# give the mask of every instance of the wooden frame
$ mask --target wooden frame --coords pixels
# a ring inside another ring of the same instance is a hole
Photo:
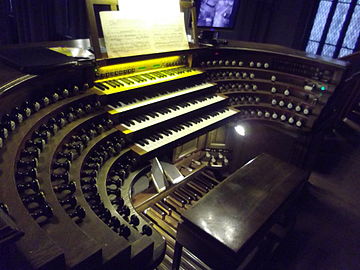
[[[110,6],[111,11],[115,11],[118,10],[118,0],[86,0],[86,5],[88,18],[89,26],[89,33],[90,43],[93,48],[95,57],[95,59],[99,59],[104,58],[105,54],[104,56],[101,52],[98,28],[97,27],[94,5],[106,5]]]

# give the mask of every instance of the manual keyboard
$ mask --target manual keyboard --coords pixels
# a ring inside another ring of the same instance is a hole
[[[160,91],[155,94],[144,96],[140,99],[140,97],[135,98],[128,100],[117,101],[110,105],[107,106],[113,110],[108,112],[112,115],[125,112],[140,108],[149,105],[154,104],[159,102],[186,95],[187,94],[194,93],[211,88],[216,85],[212,83],[203,83],[201,84],[181,89],[179,89]]]
[[[145,114],[136,116],[121,123],[117,128],[125,134],[129,134],[166,121],[174,118],[206,107],[220,102],[228,98],[222,95],[211,95],[209,96],[200,98],[180,103],[176,105],[169,106],[155,111],[149,112]]]
[[[195,118],[159,132],[156,132],[152,135],[148,137],[138,141],[130,148],[139,155],[143,155],[182,138],[186,136],[201,130],[214,124],[230,117],[238,113],[238,111],[230,108],[226,108],[221,110],[210,113],[200,117]]]
[[[93,91],[100,95],[108,95],[117,93],[129,90],[152,85],[174,80],[193,76],[202,74],[203,72],[199,70],[184,66],[170,67],[154,71],[149,71],[138,73],[131,75],[126,75],[113,77],[99,80],[95,81]]]

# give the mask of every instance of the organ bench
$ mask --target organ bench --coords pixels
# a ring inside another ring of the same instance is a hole
[[[210,192],[196,205],[184,213],[183,222],[178,225],[176,239],[173,269],[179,269],[182,245],[214,269],[237,269],[245,260],[254,249],[259,247],[261,242],[269,233],[272,227],[279,223],[288,215],[289,207],[299,195],[309,175],[307,171],[281,161],[263,153],[236,171]]]

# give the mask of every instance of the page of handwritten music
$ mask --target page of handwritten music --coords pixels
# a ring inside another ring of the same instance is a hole
[[[111,58],[162,52],[188,49],[189,47],[186,35],[184,21],[184,14],[182,13],[173,14],[172,16],[158,17],[145,16],[140,18],[135,18],[128,14],[117,11],[105,11],[100,13],[101,22],[104,34],[105,44],[107,49],[108,57]]]

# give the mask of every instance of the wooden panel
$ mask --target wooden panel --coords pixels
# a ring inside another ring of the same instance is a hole
[[[192,208],[186,211],[183,216],[184,222],[178,226],[177,241],[183,245],[211,266],[217,269],[221,266],[228,269],[236,266],[239,262],[256,244],[265,234],[275,222],[280,209],[296,190],[301,187],[309,173],[294,166],[265,154],[258,157],[241,168],[208,193],[201,201]]]

